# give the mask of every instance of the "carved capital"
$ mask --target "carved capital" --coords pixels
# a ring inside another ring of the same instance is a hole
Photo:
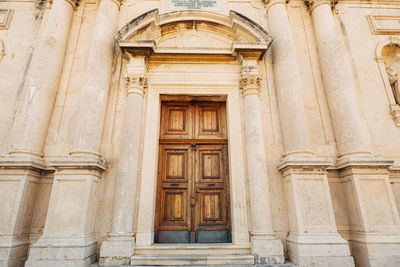
[[[317,6],[324,4],[328,4],[329,5],[333,8],[335,7],[339,0],[305,0],[305,3],[308,7],[311,13]]]
[[[240,88],[242,92],[243,96],[248,96],[246,95],[254,94],[258,95],[262,84],[262,76],[260,75],[242,75],[241,79],[240,80]]]
[[[147,89],[148,85],[147,78],[143,75],[128,75],[125,77],[126,83],[126,85],[128,89],[128,95],[131,94],[138,94],[142,96],[143,96]]]

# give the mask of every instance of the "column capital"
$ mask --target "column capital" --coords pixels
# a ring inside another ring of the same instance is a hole
[[[339,1],[340,0],[305,0],[305,3],[308,7],[311,13],[316,7],[323,4],[327,4],[330,5],[333,9]]]
[[[129,95],[132,94],[137,94],[143,96],[145,93],[147,89],[148,85],[147,77],[146,77],[143,75],[134,74],[132,75],[128,75],[125,77],[126,83],[128,90],[127,94]]]
[[[255,94],[258,95],[262,84],[262,76],[260,75],[242,75],[241,79],[240,80],[240,88],[244,97],[251,94]]]

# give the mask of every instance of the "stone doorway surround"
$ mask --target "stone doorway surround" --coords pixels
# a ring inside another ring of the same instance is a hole
[[[140,93],[140,109],[126,107],[131,112],[141,114],[143,106],[142,125],[129,125],[129,118],[125,118],[125,132],[129,129],[142,129],[143,133],[134,132],[142,136],[142,148],[136,147],[136,161],[146,162],[133,171],[137,173],[134,184],[129,184],[128,179],[124,182],[124,175],[118,177],[114,208],[113,231],[108,239],[103,242],[100,254],[100,264],[105,265],[132,264],[182,264],[186,261],[213,264],[224,263],[230,264],[239,263],[247,264],[256,262],[271,263],[284,263],[282,242],[277,238],[272,228],[265,155],[265,151],[257,148],[265,147],[263,138],[259,99],[258,95],[262,84],[262,76],[259,69],[262,57],[272,41],[268,33],[249,19],[232,11],[229,17],[208,12],[185,11],[159,15],[157,10],[153,10],[131,21],[115,35],[127,61],[125,71],[128,83],[128,99],[132,90]],[[226,100],[227,114],[228,151],[231,203],[232,243],[227,244],[191,245],[154,244],[154,228],[158,157],[158,144],[160,121],[160,104],[162,100],[170,99],[179,100],[183,98],[193,98],[205,100]],[[131,200],[133,208],[122,205],[124,197]],[[137,190],[139,195],[135,197],[127,197],[126,190],[133,192]],[[245,125],[247,135],[242,132],[242,121]],[[121,221],[130,223],[129,227],[121,225]],[[255,133],[255,138],[250,138],[249,132]],[[246,168],[245,161],[250,162],[251,167]],[[125,183],[135,187],[126,189]],[[193,256],[193,249],[200,254]],[[177,254],[183,259],[176,259]],[[204,64],[210,67],[204,69]]]

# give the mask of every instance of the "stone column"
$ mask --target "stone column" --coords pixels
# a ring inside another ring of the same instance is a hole
[[[85,83],[82,89],[75,136],[74,149],[69,157],[49,160],[49,165],[55,168],[54,180],[44,231],[42,236],[32,245],[26,266],[32,267],[47,266],[89,266],[96,258],[97,241],[94,235],[94,227],[98,187],[105,168],[105,163],[100,154],[100,148],[105,112],[110,84],[114,49],[115,43],[114,36],[119,10],[119,1],[107,0],[102,0],[99,6],[85,74]]]
[[[284,263],[283,247],[281,241],[277,239],[272,227],[272,222],[271,205],[269,195],[269,189],[267,172],[267,165],[261,113],[259,97],[259,92],[263,78],[259,75],[257,59],[242,59],[242,76],[240,82],[240,88],[243,94],[245,128],[246,140],[247,170],[249,183],[252,228],[251,233],[251,249],[252,253],[256,258],[256,263]]]
[[[367,130],[361,119],[356,96],[355,85],[349,60],[345,56],[336,30],[335,21],[331,9],[330,1],[325,0],[311,1],[306,0],[309,6],[312,17],[317,45],[320,58],[320,63],[324,84],[327,94],[332,121],[336,138],[339,155],[343,157],[354,155],[357,156],[370,156],[372,152],[370,146],[370,142]]]
[[[269,28],[273,41],[271,49],[273,60],[274,75],[285,154],[279,168],[282,172],[285,180],[285,188],[287,196],[290,225],[290,236],[286,239],[290,261],[300,266],[315,265],[335,265],[354,266],[348,244],[337,232],[327,175],[326,169],[330,166],[330,162],[314,157],[310,145],[300,77],[297,64],[295,47],[293,43],[291,33],[285,1],[281,0],[270,0],[267,8]]]
[[[73,13],[76,1],[74,0],[55,0],[52,6],[41,37],[37,51],[34,55],[32,64],[28,90],[21,115],[21,119],[11,152],[13,154],[23,154],[31,156],[42,156],[42,152],[44,145],[54,105],[63,64],[70,28]]]
[[[76,0],[55,0],[43,27],[43,31],[34,53],[29,76],[27,92],[21,114],[20,120],[10,154],[0,160],[0,222],[0,266],[23,266],[29,243],[29,235],[31,228],[32,215],[41,181],[42,173],[45,168],[45,163],[41,158],[54,105],[63,64],[65,52],[68,40],[72,17]]]
[[[100,147],[103,129],[104,120],[110,85],[115,43],[114,35],[116,30],[120,2],[116,0],[102,0],[99,7],[93,37],[89,54],[85,76],[85,83],[81,93],[80,103],[76,128],[76,134],[71,155],[80,156],[100,156]]]
[[[144,94],[147,87],[145,56],[141,55],[131,57],[128,67],[127,86],[127,97],[125,105],[125,117],[121,137],[121,141],[116,191],[114,203],[112,232],[107,240],[102,243],[100,255],[100,265],[115,265],[130,264],[130,258],[134,252],[135,239],[133,232],[133,225],[136,201],[136,191],[138,175],[139,154],[140,150],[144,99]]]
[[[296,58],[296,54],[291,35],[291,29],[289,24],[285,1],[283,0],[270,0],[267,9],[269,30],[273,40],[271,47],[271,51],[273,59],[273,65],[275,85],[277,94],[280,120],[286,157],[295,156],[302,156],[312,154],[309,141],[309,136],[307,127],[307,123],[300,78]]]
[[[339,153],[339,158],[337,165],[344,189],[349,210],[351,233],[349,242],[356,265],[363,266],[397,266],[400,262],[400,221],[388,175],[388,167],[394,162],[373,157],[367,129],[362,120],[358,107],[355,84],[350,61],[346,57],[337,34],[335,22],[331,9],[330,1],[323,0],[317,1],[306,0],[311,13],[319,55],[321,68]]]

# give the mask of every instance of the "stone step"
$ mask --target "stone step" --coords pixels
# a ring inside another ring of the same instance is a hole
[[[217,265],[248,264],[254,264],[254,257],[251,255],[213,255],[135,255],[131,257],[131,265],[170,265],[177,265],[181,266],[184,265],[188,266],[199,265]]]
[[[207,267],[298,267],[295,265],[290,263],[286,263],[284,264],[256,264],[258,265],[250,264],[235,264],[211,265],[207,265]],[[134,267],[159,267],[159,265],[137,265]],[[97,267],[101,266],[97,263],[90,265],[90,267]],[[205,267],[205,265],[191,265],[191,267]],[[127,265],[121,265],[119,266],[112,266],[115,267],[131,267]],[[170,267],[176,265],[169,265]]]
[[[135,255],[194,255],[192,254],[201,255],[250,255],[250,246],[240,246],[229,244],[156,244],[146,247],[135,247]]]

